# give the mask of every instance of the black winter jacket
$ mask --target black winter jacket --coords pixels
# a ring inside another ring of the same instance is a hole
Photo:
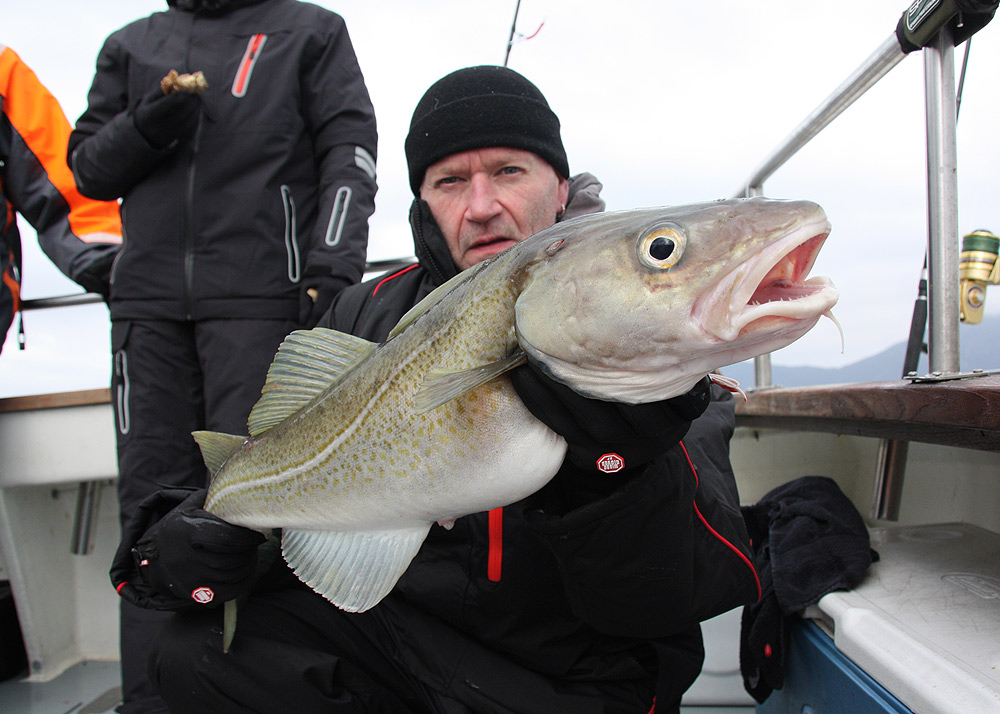
[[[122,197],[124,246],[114,266],[110,304],[112,319],[304,318],[305,290],[311,286],[327,296],[362,278],[367,242],[367,221],[374,209],[376,137],[375,114],[342,17],[298,0],[172,0],[170,9],[129,24],[109,37],[100,53],[87,107],[70,139],[70,164],[83,194],[106,199]],[[210,87],[200,95],[202,110],[194,137],[158,150],[136,130],[132,111],[172,68],[182,73],[203,70]]]
[[[694,421],[682,444],[633,471],[605,498],[568,510],[559,496],[581,475],[569,461],[543,490],[502,510],[459,518],[451,530],[435,527],[390,597],[406,619],[401,631],[400,655],[419,678],[476,711],[564,714],[568,694],[577,694],[573,712],[650,712],[655,695],[657,712],[676,712],[680,697],[699,673],[703,656],[698,622],[759,598],[759,583],[753,566],[727,447],[735,425],[732,396],[716,387],[706,412]],[[419,264],[344,290],[320,324],[380,342],[403,313],[457,270],[425,203],[417,200],[410,213]],[[490,562],[501,571],[498,579],[490,576]],[[513,681],[526,688],[510,692]]]

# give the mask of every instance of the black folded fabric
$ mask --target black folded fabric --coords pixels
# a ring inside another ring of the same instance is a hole
[[[741,509],[753,546],[755,563],[761,578],[763,597],[757,602],[744,608],[741,626],[740,664],[745,688],[757,702],[763,702],[772,691],[783,686],[787,650],[789,617],[814,604],[827,593],[851,588],[860,583],[870,564],[879,558],[870,547],[869,535],[861,515],[832,479],[819,476],[805,476],[773,489],[756,504]]]

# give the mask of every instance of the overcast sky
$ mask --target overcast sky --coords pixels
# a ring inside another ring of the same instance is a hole
[[[670,3],[639,0],[522,0],[517,32],[537,36],[514,45],[508,64],[537,83],[560,118],[572,172],[591,171],[603,181],[609,210],[684,203],[732,196],[775,147],[892,34],[906,0],[844,0],[836,4],[775,0],[704,0],[699,3]],[[914,52],[764,185],[766,196],[812,199],[825,207],[834,229],[813,272],[830,276],[842,291],[837,315],[847,335],[843,354],[835,328],[826,320],[798,343],[774,355],[775,363],[835,366],[858,361],[906,338],[926,242],[926,188],[923,54]],[[428,85],[455,68],[478,64],[502,64],[517,0],[349,0],[321,3],[345,17],[376,109],[379,126],[379,193],[371,227],[369,259],[404,257],[413,252],[405,215],[410,199],[402,148],[412,109]],[[167,7],[164,0],[37,0],[5,8],[1,42],[15,49],[57,97],[72,123],[83,112],[98,50],[108,34],[132,20]],[[0,396],[104,387],[109,382],[108,315],[103,304],[26,314],[27,350],[17,351],[12,329],[0,359]],[[995,21],[974,37],[959,121],[960,233],[983,227],[1000,232],[1000,151],[997,124],[1000,113],[1000,32]],[[38,251],[32,229],[22,222],[25,247],[24,296],[34,298],[81,292]],[[1000,309],[999,293],[988,300],[987,313]],[[954,53],[959,68],[965,47]]]

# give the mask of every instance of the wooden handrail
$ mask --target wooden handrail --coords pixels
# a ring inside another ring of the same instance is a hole
[[[1000,451],[1000,374],[979,377],[924,383],[905,380],[760,390],[751,392],[747,403],[736,402],[737,425],[749,427],[822,432],[924,442],[991,451]],[[0,412],[8,412],[110,403],[110,389],[105,389],[16,397],[0,399]]]
[[[769,389],[751,392],[747,403],[737,403],[737,426],[825,432],[930,443],[991,451],[1000,451],[1000,375],[990,375],[944,381],[926,382],[897,381]]]
[[[0,412],[11,412],[64,407],[83,406],[110,403],[110,388],[97,389],[47,394],[12,397],[0,399]]]

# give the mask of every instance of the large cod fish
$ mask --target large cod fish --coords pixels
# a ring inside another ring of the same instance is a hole
[[[586,396],[634,404],[681,395],[712,370],[784,347],[810,330],[836,304],[839,295],[828,278],[805,279],[831,227],[822,209],[814,203],[753,198],[589,215],[553,226],[458,275],[408,312],[381,346],[323,328],[293,333],[281,345],[249,422],[249,437],[200,432],[195,434],[213,478],[204,508],[229,522],[260,530],[281,529],[282,554],[297,576],[343,610],[364,611],[382,600],[402,575],[435,522],[449,528],[455,518],[510,504],[538,490],[557,472],[566,451],[566,441],[528,413],[504,373],[530,358],[556,379]]]

